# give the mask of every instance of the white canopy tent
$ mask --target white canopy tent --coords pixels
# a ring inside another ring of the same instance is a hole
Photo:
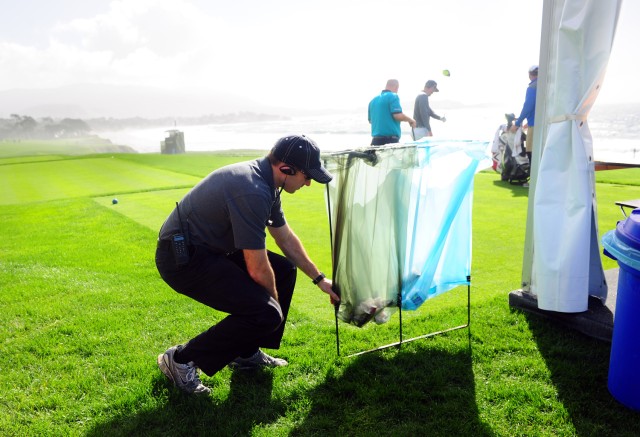
[[[588,310],[588,296],[593,295],[605,300],[607,291],[600,255],[597,230],[593,150],[587,118],[601,88],[612,46],[622,0],[545,0],[544,4],[536,113],[536,130],[528,211],[522,281],[523,290],[537,296],[539,309],[569,313],[582,312]]]

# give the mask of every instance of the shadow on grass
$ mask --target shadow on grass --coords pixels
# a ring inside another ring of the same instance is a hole
[[[480,420],[475,400],[475,390],[470,351],[466,350],[456,353],[428,349],[408,352],[403,350],[391,358],[386,358],[376,352],[344,360],[345,369],[332,370],[324,383],[315,388],[310,396],[313,403],[303,423],[293,430],[292,435],[415,435],[448,436],[459,435],[490,436],[494,433]]]
[[[255,424],[275,422],[284,412],[284,406],[278,401],[272,399],[273,376],[271,372],[245,372],[237,371],[231,373],[229,397],[219,404],[210,396],[197,396],[187,395],[176,390],[163,375],[159,375],[154,379],[151,397],[164,401],[160,407],[147,411],[119,417],[98,425],[88,432],[87,436],[125,436],[208,435],[250,435]]]
[[[510,184],[508,181],[496,180],[493,181],[493,185],[500,188],[509,189],[512,191],[513,197],[528,197],[529,188],[520,185],[514,184]]]
[[[88,436],[173,435],[234,435],[239,436],[252,435],[256,426],[274,424],[287,416],[290,407],[302,398],[309,399],[301,422],[292,415],[291,420],[298,423],[288,435],[415,435],[448,436],[457,435],[494,436],[493,432],[480,420],[475,400],[475,389],[470,350],[466,349],[455,353],[435,349],[415,350],[406,348],[390,357],[377,353],[366,354],[356,358],[346,358],[331,368],[324,382],[307,393],[291,394],[291,399],[272,400],[273,373],[269,371],[259,372],[232,372],[229,397],[218,404],[212,397],[186,396],[174,390],[160,374],[154,381],[152,396],[163,404],[151,410],[124,415],[98,425],[88,432]],[[278,435],[273,428],[271,433],[266,435]]]
[[[550,372],[552,381],[558,393],[558,397],[565,407],[578,436],[638,436],[638,414],[618,403],[609,392],[607,387],[610,347],[610,343],[585,336],[554,321],[524,312],[525,316],[540,352]]]

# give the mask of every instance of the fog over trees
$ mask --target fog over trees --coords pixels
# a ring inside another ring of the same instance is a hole
[[[150,118],[137,117],[125,118],[115,118],[105,117],[89,119],[69,118],[55,119],[51,117],[35,118],[29,115],[11,114],[9,118],[0,118],[0,139],[50,139],[82,137],[94,133],[136,128],[159,127],[198,125],[281,120],[289,118],[284,116],[249,112],[232,113],[215,115],[206,115],[194,117],[172,117]]]
[[[58,120],[48,117],[37,119],[27,115],[11,114],[9,119],[0,118],[0,139],[37,139],[68,138],[84,136],[88,134],[91,130],[88,124],[81,119],[65,118]]]

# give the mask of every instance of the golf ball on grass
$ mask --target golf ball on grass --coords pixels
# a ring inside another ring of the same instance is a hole
[[[112,199],[112,204],[118,204],[118,200],[119,199],[116,198]]]

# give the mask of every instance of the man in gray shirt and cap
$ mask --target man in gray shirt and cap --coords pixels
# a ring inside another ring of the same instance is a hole
[[[436,81],[428,80],[426,83],[424,88],[416,98],[414,108],[414,113],[413,117],[416,122],[416,126],[412,131],[414,141],[424,137],[428,137],[432,136],[432,132],[430,124],[430,118],[434,118],[443,122],[446,122],[446,118],[435,114],[430,107],[428,98],[435,92],[439,92]]]
[[[203,385],[198,375],[198,368],[210,376],[228,365],[241,369],[285,366],[286,360],[269,356],[258,348],[279,348],[296,280],[297,267],[335,303],[340,299],[332,290],[332,283],[312,262],[299,239],[286,222],[281,206],[281,192],[293,193],[304,186],[309,186],[312,180],[324,184],[331,181],[332,175],[322,166],[319,149],[313,140],[303,135],[291,135],[278,140],[268,155],[257,160],[233,164],[214,171],[187,193],[165,221],[160,231],[156,253],[156,265],[163,280],[176,291],[228,315],[210,328],[183,344],[171,347],[158,356],[158,367],[178,388],[188,393],[207,394],[211,390]],[[266,250],[266,229],[272,237],[285,256]]]

